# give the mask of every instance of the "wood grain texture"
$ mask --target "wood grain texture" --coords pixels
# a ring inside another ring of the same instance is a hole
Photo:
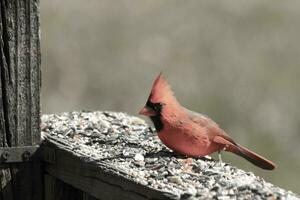
[[[77,189],[66,183],[48,174],[45,174],[45,179],[44,177],[45,183],[45,195],[44,199],[47,200],[96,200],[96,198],[84,192],[79,189]]]
[[[21,146],[38,144],[40,140],[40,132],[39,128],[40,120],[40,86],[41,82],[40,71],[40,44],[39,21],[39,14],[38,1],[34,0],[19,0],[9,1],[1,0],[1,16],[0,27],[1,33],[0,37],[1,69],[1,90],[0,94],[1,102],[0,126],[1,130],[1,146]]]
[[[1,18],[0,23],[0,89],[0,147],[12,147],[37,145],[40,141],[40,87],[41,83],[40,58],[40,32],[39,9],[39,0],[0,0],[0,13]],[[38,186],[42,184],[41,173],[41,165],[37,163],[26,163],[22,164],[2,164],[0,169],[1,189],[0,199],[16,200],[19,199],[30,200],[41,199],[42,195],[42,187]]]
[[[48,139],[45,143],[46,148],[43,147],[44,153],[47,157],[51,154],[55,153],[55,162],[48,163],[45,159],[45,171],[51,176],[61,180],[67,184],[84,192],[98,199],[110,199],[114,200],[123,199],[133,200],[160,199],[172,199],[172,194],[168,194],[139,184],[130,179],[127,174],[122,172],[102,163],[95,163],[87,160],[87,158],[79,154],[74,153],[69,147],[68,145],[54,139],[53,140],[48,137]],[[52,188],[46,185],[45,185],[46,188]],[[79,200],[84,199],[82,196]],[[50,148],[52,152],[49,152]]]

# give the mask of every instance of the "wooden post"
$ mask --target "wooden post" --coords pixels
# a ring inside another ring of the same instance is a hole
[[[5,154],[0,155],[3,162],[0,162],[0,178],[1,182],[0,195],[0,200],[15,200],[19,199],[26,200],[38,200],[42,199],[42,185],[40,164],[37,162],[17,162],[14,160],[7,162],[11,156],[19,157],[12,149],[22,150],[26,146],[31,146],[38,145],[40,141],[40,92],[41,80],[40,65],[41,65],[40,44],[39,0],[0,0],[0,80],[0,149],[6,149]],[[5,147],[19,147],[17,148],[3,148]],[[31,153],[27,151],[27,157]]]

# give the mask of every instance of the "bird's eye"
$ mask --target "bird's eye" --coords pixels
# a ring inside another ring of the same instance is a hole
[[[161,111],[163,107],[163,105],[166,105],[162,103],[153,103],[149,101],[146,103],[147,106],[157,112],[161,112]]]
[[[154,106],[154,110],[157,111],[161,111],[161,110],[163,106],[163,104],[161,103],[156,103]]]

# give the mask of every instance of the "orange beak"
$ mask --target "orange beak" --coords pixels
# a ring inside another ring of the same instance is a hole
[[[147,108],[146,106],[142,108],[139,112],[140,115],[151,116],[152,116],[156,115],[155,111],[149,108]]]

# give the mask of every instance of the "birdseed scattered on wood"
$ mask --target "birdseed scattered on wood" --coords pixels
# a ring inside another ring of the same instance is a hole
[[[217,199],[221,200],[230,199],[300,199],[297,195],[266,182],[263,179],[256,176],[251,172],[246,172],[233,166],[226,164],[221,165],[208,157],[196,159],[187,159],[172,152],[168,149],[160,142],[154,129],[148,126],[143,119],[122,113],[112,112],[106,111],[102,112],[75,112],[47,115],[43,115],[41,127],[42,131],[42,137],[46,140],[50,138],[55,138],[60,141],[69,145],[72,151],[84,156],[90,161],[104,163],[125,174],[133,180],[141,184],[173,195],[178,199]]]

